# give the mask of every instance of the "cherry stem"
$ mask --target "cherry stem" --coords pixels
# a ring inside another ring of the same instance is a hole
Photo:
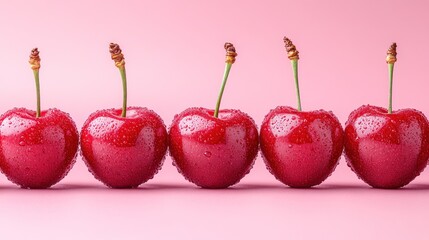
[[[293,71],[295,83],[297,98],[297,107],[298,111],[302,111],[301,102],[299,86],[298,75],[298,60],[296,59],[292,60],[291,60]]]
[[[216,106],[214,113],[214,117],[217,118],[218,118],[219,110],[224,90],[229,74],[232,64],[233,63],[226,63],[224,73],[223,80],[220,91],[218,97],[217,103]]]
[[[393,77],[394,63],[390,63],[388,64],[389,74],[390,89],[389,92],[389,103],[388,112],[389,114],[392,113],[392,103],[393,87]]]
[[[120,67],[119,70],[121,75],[123,88],[123,99],[122,112],[121,116],[124,117],[126,117],[127,105],[127,86],[126,71],[124,66],[122,67]]]
[[[41,113],[41,107],[40,92],[39,75],[39,71],[38,69],[34,69],[33,72],[35,80],[36,88],[37,105],[36,112],[36,118],[40,117]]]

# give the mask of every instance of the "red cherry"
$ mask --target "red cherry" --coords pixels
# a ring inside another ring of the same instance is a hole
[[[84,160],[90,171],[95,177],[106,185],[113,188],[131,188],[136,187],[152,178],[158,171],[162,165],[168,145],[167,131],[161,118],[154,112],[145,108],[137,107],[127,107],[127,80],[126,76],[124,56],[121,49],[118,44],[110,43],[109,48],[112,58],[121,75],[123,90],[123,103],[121,109],[111,109],[98,111],[90,115],[84,124],[81,133],[81,152]]]
[[[36,117],[36,112],[22,108],[16,108],[7,112],[0,117],[0,168],[8,179],[24,188],[47,188],[53,185],[59,181],[67,174],[74,164],[78,145],[78,133],[75,124],[68,114],[56,109],[51,109],[40,112],[40,117]]]
[[[117,109],[101,110],[91,114],[84,124],[81,133],[81,152],[85,162],[91,172],[95,177],[106,185],[113,188],[127,188],[136,187],[152,178],[158,171],[162,165],[168,145],[167,140],[167,132],[164,124],[161,118],[154,112],[145,108],[137,107],[127,107],[127,117],[122,117],[121,114],[122,109]]]
[[[170,152],[173,159],[173,163],[185,178],[199,186],[205,188],[226,188],[240,181],[250,170],[255,160],[258,150],[258,134],[256,126],[253,120],[246,114],[238,110],[220,110],[220,104],[232,64],[235,62],[237,54],[234,45],[228,42],[223,45],[226,51],[225,68],[223,80],[216,105],[215,110],[210,110],[202,108],[190,108],[175,116],[169,132],[170,142]]]
[[[346,124],[345,133],[346,138],[345,145],[345,153],[348,164],[355,173],[363,180],[370,185],[377,188],[398,188],[406,185],[421,173],[427,164],[429,156],[429,124],[425,116],[419,111],[412,109],[406,109],[395,111],[389,114],[384,108],[367,105],[359,108],[351,113]]]
[[[281,106],[274,109],[269,112],[262,123],[260,137],[261,151],[268,169],[278,180],[289,186],[303,188],[311,187],[322,183],[335,169],[337,165],[343,149],[343,131],[340,123],[333,113],[322,110],[309,112],[302,112],[298,76],[298,67],[299,53],[296,47],[289,38],[285,37],[283,39],[287,53],[292,65],[297,97],[297,109]]]
[[[387,52],[386,62],[388,64],[390,88],[388,109],[367,105],[359,108],[351,113],[346,124],[345,133],[346,138],[345,145],[345,153],[348,164],[351,168],[360,178],[373,187],[380,188],[399,188],[408,184],[423,171],[428,162],[429,154],[429,124],[425,116],[420,112],[414,109],[406,109],[395,111],[392,110],[393,74],[394,66],[397,60],[397,44],[393,43],[389,48]]]
[[[202,108],[190,108],[177,115],[174,119],[169,132],[170,142],[169,149],[175,165],[181,174],[188,180],[203,188],[225,188],[239,182],[251,169],[255,160],[258,150],[258,134],[256,126],[253,120],[249,116],[242,112],[237,110],[220,110],[218,118],[214,117],[214,111]]]
[[[268,169],[278,180],[289,186],[302,188],[314,186],[323,182],[335,169],[338,164],[343,148],[343,131],[341,125],[336,117],[332,113],[323,110],[308,112],[299,111],[290,107],[279,106],[268,113],[263,122],[261,128],[260,137],[261,151]]]

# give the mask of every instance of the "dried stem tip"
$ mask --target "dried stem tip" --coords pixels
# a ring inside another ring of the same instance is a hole
[[[112,60],[114,60],[115,64],[115,66],[121,69],[122,68],[124,68],[125,64],[124,57],[122,53],[122,51],[119,45],[115,43],[110,43],[110,47],[109,52],[110,50]]]
[[[38,48],[33,48],[31,52],[29,62],[32,70],[39,70],[40,68],[40,62],[41,60],[39,54]]]
[[[226,51],[226,58],[225,62],[228,63],[233,64],[237,55],[235,48],[232,43],[226,42],[224,45],[224,47]]]
[[[388,50],[387,53],[386,62],[389,64],[394,64],[397,60],[396,55],[397,57],[397,50],[396,52],[397,45],[396,43],[392,43],[392,44]]]
[[[291,40],[286,37],[284,37],[283,40],[284,41],[286,50],[288,54],[288,58],[291,60],[298,60],[299,58],[299,53],[296,49],[295,45],[293,44]]]

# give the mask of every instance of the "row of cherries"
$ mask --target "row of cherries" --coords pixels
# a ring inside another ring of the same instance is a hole
[[[203,188],[226,188],[240,181],[252,168],[260,146],[263,158],[269,171],[280,181],[292,187],[305,188],[320,184],[334,171],[344,150],[348,165],[363,181],[376,188],[397,188],[405,186],[421,173],[427,164],[429,157],[429,123],[422,113],[413,109],[392,111],[392,90],[393,68],[396,61],[396,44],[392,44],[387,53],[386,61],[389,67],[390,95],[388,109],[367,105],[361,107],[351,113],[344,130],[333,113],[322,110],[307,112],[301,110],[298,79],[298,67],[299,53],[294,45],[288,38],[284,38],[287,54],[292,64],[297,93],[298,108],[280,106],[270,111],[264,119],[259,132],[252,118],[238,110],[220,110],[221,100],[231,67],[237,56],[235,48],[230,42],[225,44],[226,56],[224,76],[218,100],[214,111],[203,108],[190,108],[175,116],[168,133],[161,118],[153,111],[140,107],[127,107],[127,82],[124,57],[119,45],[110,43],[111,56],[120,72],[123,84],[123,105],[121,109],[100,110],[90,115],[82,127],[80,138],[75,124],[68,114],[56,109],[41,111],[39,83],[40,55],[37,48],[32,50],[29,61],[35,77],[37,98],[37,111],[20,108],[13,109],[0,116],[0,168],[8,179],[24,188],[47,188],[58,182],[69,172],[75,161],[79,144],[84,161],[95,178],[112,188],[134,188],[150,179],[160,170],[168,147],[176,168],[186,179]]]

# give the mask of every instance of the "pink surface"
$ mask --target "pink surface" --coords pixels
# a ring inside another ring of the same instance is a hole
[[[31,47],[39,47],[42,60],[41,78],[42,108],[56,107],[71,114],[80,129],[88,115],[97,109],[121,107],[121,87],[120,76],[108,54],[108,43],[112,41],[120,44],[125,54],[129,84],[129,103],[154,109],[169,126],[174,115],[191,106],[214,108],[224,66],[223,42],[230,41],[237,47],[238,58],[232,69],[222,104],[222,108],[237,108],[251,115],[259,125],[267,111],[279,105],[296,105],[291,68],[283,46],[282,37],[287,34],[300,50],[300,79],[303,110],[325,109],[333,111],[343,124],[352,110],[363,104],[387,106],[388,94],[387,66],[383,58],[391,41],[398,42],[398,61],[395,67],[394,108],[413,107],[429,115],[429,106],[426,101],[428,82],[426,74],[429,36],[426,28],[429,22],[428,3],[424,1],[358,1],[273,1],[262,3],[247,1],[75,1],[67,3],[58,1],[1,1],[0,12],[1,32],[0,47],[1,84],[0,113],[15,107],[35,108],[35,94],[32,74],[27,62]],[[356,238],[425,239],[426,217],[429,211],[425,198],[429,193],[429,178],[427,170],[407,188],[397,191],[368,189],[345,165],[344,159],[331,177],[319,188],[308,190],[295,190],[284,187],[269,174],[259,156],[254,168],[234,190],[209,191],[194,188],[179,175],[168,157],[161,172],[139,190],[108,190],[93,178],[80,158],[68,176],[54,190],[36,191],[19,190],[0,175],[0,235],[2,239],[13,237],[56,239],[63,235],[70,239],[85,238],[116,239],[120,238],[215,239],[260,239],[264,237],[301,238]]]

